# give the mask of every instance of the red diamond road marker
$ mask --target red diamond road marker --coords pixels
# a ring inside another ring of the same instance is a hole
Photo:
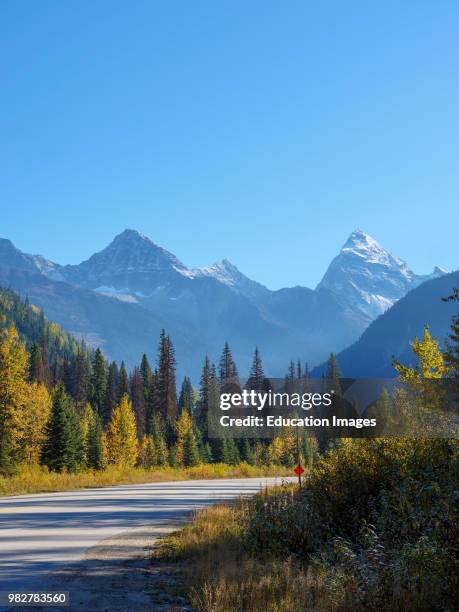
[[[305,471],[303,467],[299,464],[294,468],[295,475],[296,473],[299,477]]]

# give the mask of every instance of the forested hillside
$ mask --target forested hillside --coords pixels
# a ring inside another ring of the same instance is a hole
[[[254,443],[248,440],[235,442],[232,438],[210,439],[208,435],[208,413],[219,402],[219,387],[222,380],[237,376],[237,369],[229,345],[225,343],[218,368],[205,357],[199,390],[194,389],[189,378],[185,376],[177,392],[175,351],[170,336],[163,330],[160,335],[156,365],[152,366],[145,353],[137,366],[129,372],[123,363],[108,362],[100,349],[90,350],[56,325],[47,321],[42,312],[9,290],[1,289],[0,294],[0,474],[11,475],[22,465],[42,465],[53,471],[101,470],[110,465],[150,468],[154,466],[187,467],[210,463],[266,465],[293,465],[295,458],[295,439],[288,435],[269,443]],[[260,355],[256,349],[251,378],[264,380],[264,373]],[[303,378],[306,374],[299,363],[294,367],[292,362],[289,376]]]
[[[431,334],[443,343],[449,334],[451,319],[455,311],[455,304],[443,302],[443,298],[451,294],[454,287],[459,284],[459,272],[452,272],[439,278],[428,281],[415,288],[369,325],[357,342],[337,354],[344,377],[392,377],[394,373],[392,362],[395,358],[413,363],[413,356],[410,350],[410,341],[416,336],[421,336],[425,325],[429,326]],[[312,376],[321,376],[327,365],[323,364],[312,371]]]

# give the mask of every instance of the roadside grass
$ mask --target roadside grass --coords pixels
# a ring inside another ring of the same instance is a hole
[[[49,492],[67,491],[82,488],[95,488],[121,484],[129,484],[189,480],[283,476],[290,472],[287,468],[280,466],[253,466],[246,463],[242,463],[234,466],[223,464],[206,464],[189,468],[181,468],[159,467],[152,470],[112,466],[100,471],[84,471],[76,473],[61,473],[51,472],[45,467],[36,465],[24,466],[12,477],[0,477],[0,496],[5,496]]]
[[[169,573],[171,564],[175,563],[176,571],[182,578],[182,582],[175,580],[169,588],[175,587],[175,595],[179,601],[183,596],[192,609],[204,612],[233,612],[237,611],[266,612],[295,612],[312,609],[319,611],[332,609],[328,600],[321,592],[320,578],[312,568],[308,569],[296,558],[278,559],[272,556],[262,558],[252,555],[247,549],[243,535],[246,509],[244,500],[239,500],[233,505],[216,505],[198,512],[191,524],[163,539],[155,552],[154,562],[160,574],[164,566]]]
[[[457,481],[459,456],[457,441],[440,439],[373,439],[369,440],[340,440],[313,468],[302,490],[292,484],[263,491],[251,498],[243,498],[231,505],[214,506],[198,512],[191,524],[167,537],[160,543],[153,556],[154,572],[161,574],[163,568],[175,568],[176,597],[184,597],[188,605],[197,612],[326,612],[373,610],[380,612],[427,610],[450,611],[457,609],[456,598],[459,581],[456,544],[458,540]]]

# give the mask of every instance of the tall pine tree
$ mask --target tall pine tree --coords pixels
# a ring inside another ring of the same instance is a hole
[[[107,421],[107,416],[106,412],[107,408],[107,372],[106,363],[100,348],[96,348],[92,362],[91,389],[91,403],[93,407],[97,412],[102,420]]]
[[[166,424],[173,425],[177,417],[177,403],[176,388],[175,369],[176,365],[174,348],[170,338],[163,329],[160,336],[158,366],[158,372],[159,376],[158,385],[158,404],[159,411]]]
[[[140,440],[146,434],[146,405],[144,391],[144,387],[141,372],[139,368],[135,367],[132,374],[130,384],[131,394],[131,399],[136,419],[137,435]]]
[[[54,393],[51,415],[46,432],[46,440],[43,447],[42,454],[42,461],[51,470],[59,472],[65,471],[74,472],[78,470],[81,464],[83,457],[83,444],[80,427],[76,413],[72,405],[69,397],[61,384],[56,389]]]
[[[238,374],[236,365],[233,359],[231,351],[228,342],[225,343],[219,364],[219,371],[220,383],[227,381],[236,382],[238,385]]]

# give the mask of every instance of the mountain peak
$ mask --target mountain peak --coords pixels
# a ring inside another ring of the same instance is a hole
[[[371,236],[361,230],[357,229],[351,233],[341,250],[342,254],[351,254],[370,260],[377,261],[381,263],[397,262],[399,265],[404,263],[398,258],[392,256],[390,252],[383,247]]]
[[[206,276],[213,278],[221,283],[226,285],[235,291],[249,297],[253,297],[264,293],[268,291],[266,287],[252,280],[246,276],[231,262],[227,259],[224,259],[219,262],[208,266],[192,270],[191,273],[194,278]]]
[[[112,242],[117,241],[123,241],[127,240],[134,241],[145,241],[154,244],[149,238],[142,233],[137,230],[128,228],[115,236]]]

